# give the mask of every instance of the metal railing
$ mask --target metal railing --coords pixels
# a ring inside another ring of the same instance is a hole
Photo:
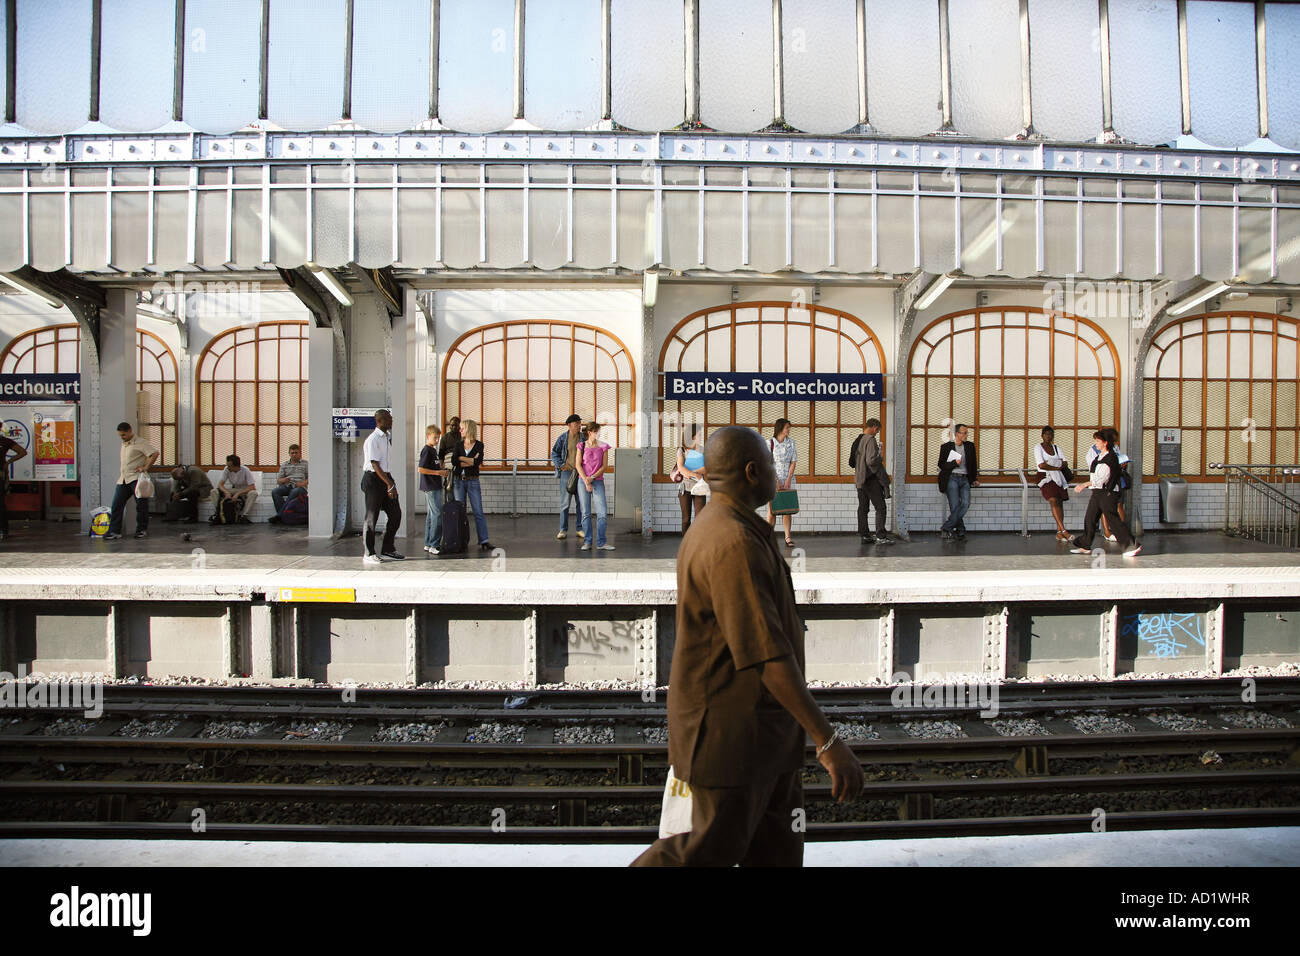
[[[1300,465],[1247,465],[1220,463],[1209,467],[1224,471],[1224,534],[1289,548],[1300,548],[1300,497],[1293,493],[1293,486],[1300,492]]]
[[[979,473],[980,477],[992,475],[1005,475],[1016,476],[1020,478],[1022,520],[1020,533],[1022,537],[1031,537],[1028,527],[1029,521],[1029,490],[1031,486],[1025,469],[1021,468],[989,470],[980,469]],[[982,485],[980,490],[992,490],[1009,489],[1014,490],[1015,484],[995,485]],[[951,514],[950,507],[947,514]],[[945,494],[945,503],[947,498]]]

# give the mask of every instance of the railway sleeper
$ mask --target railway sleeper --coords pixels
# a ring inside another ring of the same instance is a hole
[[[622,754],[618,756],[617,781],[620,785],[644,785],[644,757],[640,754]]]
[[[1038,775],[1049,775],[1047,746],[1029,746],[1020,749],[1013,761],[1013,767],[1021,776]]]
[[[900,821],[923,820],[934,820],[934,798],[932,794],[926,793],[910,793],[904,795],[899,803],[899,817]]]
[[[579,798],[572,799],[560,799],[557,803],[557,825],[561,827],[582,827],[587,825],[587,800]]]
[[[137,822],[139,818],[139,802],[136,798],[126,794],[102,794],[96,800],[96,822]]]

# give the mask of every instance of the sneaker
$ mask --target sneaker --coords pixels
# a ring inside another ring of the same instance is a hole
[[[940,539],[946,541],[954,539],[954,534],[949,531],[940,530]]]
[[[584,542],[581,546],[579,550],[582,551],[586,551],[591,550],[591,543]]]
[[[582,530],[578,530],[576,533],[578,538],[581,540],[585,540],[585,532]]]
[[[436,547],[429,547],[425,550],[434,555],[440,555],[440,550]]]
[[[1135,543],[1130,549],[1124,552],[1123,557],[1135,557],[1141,553],[1142,549],[1141,544]]]
[[[241,515],[238,519],[237,523],[242,524],[252,524],[251,520],[247,517]]]
[[[597,548],[597,550],[608,551],[616,550],[614,545],[606,543],[608,544],[600,545]]]
[[[134,533],[134,537],[137,539],[141,539],[147,537],[147,530],[139,530]]]
[[[115,539],[119,539],[123,537],[123,535],[119,533],[108,532],[102,537],[107,540]]]
[[[1117,536],[1113,535],[1106,535],[1106,540],[1117,543]]]
[[[567,537],[567,531],[562,530],[557,533],[556,538],[558,540],[565,540]]]
[[[364,556],[363,563],[369,565],[377,565],[382,564],[382,560],[378,555],[372,554],[368,554]]]
[[[874,543],[877,545],[892,545],[896,542],[888,538],[881,535],[874,535]]]
[[[1071,553],[1078,554],[1086,555],[1090,555],[1091,551],[1088,549],[1076,546],[1071,548]]]
[[[490,551],[494,549],[494,547],[490,541],[484,541],[479,544],[480,549],[486,551]]]
[[[392,560],[404,560],[404,555],[394,550],[382,552],[382,557]]]

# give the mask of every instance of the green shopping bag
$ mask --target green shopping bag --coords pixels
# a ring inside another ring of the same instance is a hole
[[[777,492],[771,502],[773,515],[793,515],[799,513],[799,504],[797,491],[792,489]]]

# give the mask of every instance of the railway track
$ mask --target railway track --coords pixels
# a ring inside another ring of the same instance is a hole
[[[508,808],[510,842],[648,842],[668,761],[665,744],[645,741],[637,724],[664,719],[663,700],[647,705],[636,692],[365,691],[345,705],[338,689],[113,687],[104,699],[105,717],[86,735],[47,735],[38,731],[54,714],[18,711],[19,721],[0,728],[0,836],[121,836],[408,841],[500,841],[505,834],[481,823],[495,809]],[[1257,680],[1258,704],[1278,727],[1231,727],[1215,715],[1242,700],[1240,680],[1087,683],[1068,685],[1001,685],[1001,714],[1031,715],[1041,731],[1032,735],[1002,736],[968,706],[917,710],[894,707],[891,688],[818,691],[816,697],[834,720],[870,720],[875,738],[848,741],[873,776],[857,805],[875,808],[866,815],[832,804],[824,774],[807,776],[808,837],[817,840],[1085,831],[1096,826],[1093,813],[1051,811],[1109,802],[1106,829],[1300,825],[1300,680]],[[328,718],[350,722],[340,741],[285,737],[280,723],[258,738],[197,737],[212,720]],[[485,718],[524,721],[528,727],[520,742],[460,742],[460,731]],[[372,740],[386,720],[439,721],[438,740]],[[612,743],[557,743],[555,728],[576,719],[613,726]],[[1062,712],[1123,713],[1129,732],[1082,733]],[[148,738],[115,735],[127,722],[146,715],[176,720],[169,734]],[[948,718],[963,736],[915,737],[902,729],[911,720]],[[1198,717],[1196,729],[1170,730],[1134,712],[1153,709]],[[197,835],[185,815],[201,807],[208,821]],[[364,822],[377,807],[392,818],[377,826]],[[506,696],[527,696],[524,707],[504,708]],[[311,780],[286,783],[285,774]]]

